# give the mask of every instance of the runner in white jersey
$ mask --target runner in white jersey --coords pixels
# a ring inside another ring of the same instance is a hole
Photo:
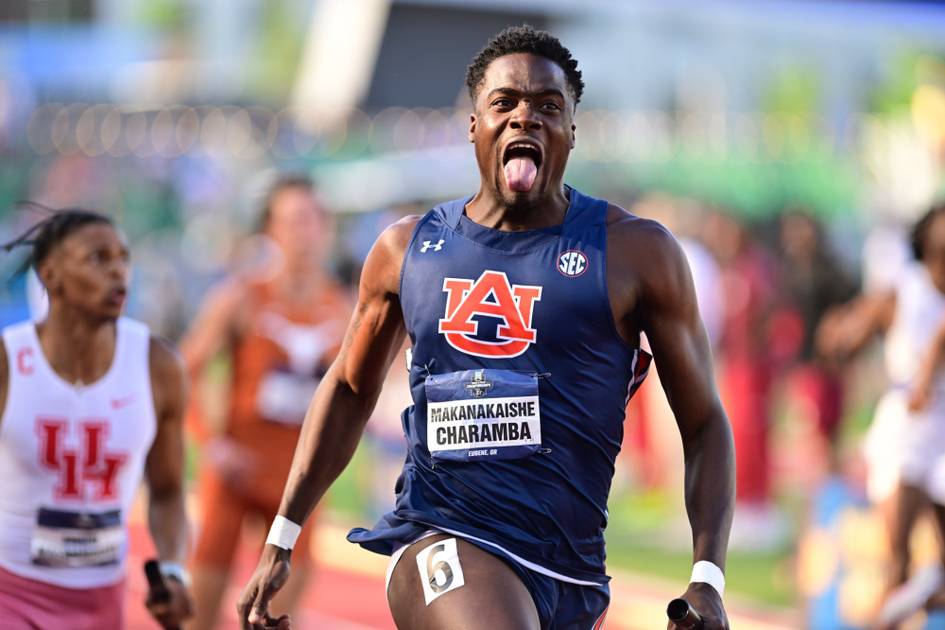
[[[0,502],[0,626],[8,630],[43,628],[95,629],[124,627],[124,585],[128,544],[128,514],[143,475],[149,484],[149,523],[169,597],[159,598],[155,589],[149,595],[148,610],[166,628],[176,628],[191,612],[182,564],[187,549],[188,527],[182,492],[183,460],[182,420],[186,384],[180,359],[169,345],[151,336],[146,325],[121,317],[130,275],[127,242],[107,216],[81,210],[58,211],[6,247],[33,245],[28,264],[34,266],[49,295],[49,311],[45,321],[20,323],[3,329],[0,355]]]
[[[913,252],[916,259],[901,272],[894,287],[884,293],[863,297],[827,318],[820,331],[820,348],[835,358],[845,359],[856,353],[876,334],[885,334],[884,356],[890,386],[879,403],[865,443],[865,453],[869,467],[868,488],[871,500],[884,504],[893,559],[889,583],[890,592],[907,580],[910,568],[909,537],[917,517],[931,499],[935,507],[936,523],[945,535],[945,375],[935,369],[935,357],[926,358],[934,344],[945,316],[945,203],[930,209],[915,226],[912,237]],[[934,589],[935,581],[927,581],[928,589]]]

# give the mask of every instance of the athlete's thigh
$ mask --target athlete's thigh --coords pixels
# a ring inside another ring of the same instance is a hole
[[[538,630],[540,626],[537,610],[529,592],[515,572],[501,559],[460,538],[444,534],[439,534],[414,543],[406,550],[394,569],[388,590],[388,600],[395,623],[402,630]],[[422,581],[426,581],[431,586],[426,593]],[[452,548],[456,550],[457,558],[450,557]],[[433,596],[428,605],[427,596]]]

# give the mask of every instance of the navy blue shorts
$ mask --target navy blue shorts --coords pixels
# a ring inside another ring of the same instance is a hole
[[[505,562],[516,574],[523,583],[531,595],[537,609],[541,630],[599,630],[603,625],[604,619],[610,600],[609,585],[584,585],[563,581],[538,572],[523,565],[498,549],[461,536],[455,537],[473,544]]]
[[[542,630],[599,630],[603,625],[604,618],[610,601],[610,590],[608,585],[581,585],[562,581],[542,574],[522,566],[494,550],[486,549],[506,562],[517,574],[531,594],[537,609]]]
[[[502,548],[475,539],[435,529],[425,529],[420,524],[410,523],[411,527],[401,527],[400,536],[391,536],[391,530],[387,530],[384,546],[369,543],[371,550],[394,556],[388,570],[388,580],[404,548],[430,535],[441,533],[454,536],[478,547],[505,562],[516,574],[528,590],[535,604],[542,630],[599,630],[603,625],[604,619],[610,600],[610,590],[607,584],[584,585],[565,581],[543,574],[522,564]],[[358,530],[353,537],[359,539],[365,530]]]

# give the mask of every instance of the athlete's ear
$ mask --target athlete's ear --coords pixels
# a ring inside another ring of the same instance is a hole
[[[470,123],[468,131],[468,139],[472,144],[474,141],[474,137],[476,125],[476,116],[474,113],[470,115]]]
[[[576,144],[576,125],[572,124],[571,127],[571,149],[575,149],[574,148]]]
[[[56,272],[55,266],[50,264],[48,260],[43,262],[36,271],[38,277],[48,293],[51,294],[58,293],[60,284],[59,276]]]

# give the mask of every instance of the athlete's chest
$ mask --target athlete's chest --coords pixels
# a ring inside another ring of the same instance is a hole
[[[405,319],[409,331],[415,339],[442,344],[467,355],[491,358],[513,358],[535,348],[555,349],[578,342],[582,331],[589,329],[609,329],[611,322],[605,278],[605,252],[599,240],[558,235],[546,235],[522,246],[501,250],[448,231],[420,231],[408,252],[401,285]]]
[[[21,471],[37,482],[36,488],[45,498],[80,503],[119,500],[122,488],[122,477],[144,456],[154,432],[152,411],[144,406],[145,392],[117,392],[94,403],[64,405],[54,396],[49,402],[25,404],[14,399],[8,401],[9,414],[4,419],[3,441],[6,452],[14,454]]]
[[[49,367],[25,354],[13,367],[15,384],[8,393],[0,429],[0,438],[7,452],[16,458],[22,471],[53,483],[56,497],[77,500],[111,499],[117,496],[118,480],[128,463],[142,457],[154,434],[155,415],[149,382],[142,377],[129,379],[115,370],[102,381],[87,387],[67,385],[49,372]]]

